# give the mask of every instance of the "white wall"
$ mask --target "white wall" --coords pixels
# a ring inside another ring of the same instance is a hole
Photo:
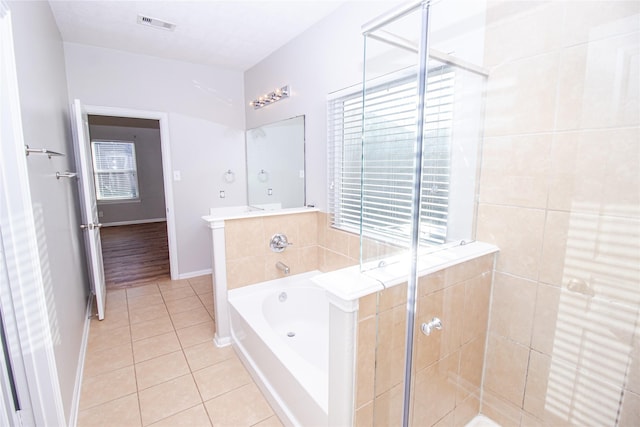
[[[363,52],[363,37],[361,33],[361,26],[405,1],[359,1],[348,3],[304,33],[250,69],[245,72],[245,111],[247,128],[253,128],[287,118],[305,114],[306,136],[307,203],[314,203],[323,210],[327,209],[326,146],[326,102],[328,94],[362,82]],[[482,54],[485,0],[448,0],[433,7],[431,20],[432,26],[432,47],[448,53],[455,51],[456,55],[478,64],[482,62]],[[256,111],[248,105],[248,101],[289,83],[292,89],[292,97]]]
[[[45,148],[65,153],[66,157],[54,157],[50,159],[41,155],[30,155],[27,162],[43,280],[54,346],[57,371],[66,419],[69,419],[84,328],[88,286],[79,226],[80,222],[76,206],[77,189],[73,180],[55,178],[55,171],[75,170],[68,110],[67,85],[62,41],[48,3],[44,2],[11,2],[10,7],[13,17],[15,51],[21,110],[25,143],[34,148]],[[25,303],[36,304],[34,299]],[[32,343],[39,346],[45,343]]]
[[[84,104],[167,112],[169,117],[172,170],[180,172],[181,180],[173,182],[179,274],[183,275],[211,269],[210,245],[210,233],[200,216],[208,214],[209,208],[247,204],[244,155],[244,121],[242,72],[238,71],[164,59],[71,43],[64,43],[70,99],[79,98]],[[236,175],[235,183],[224,183],[223,175],[230,168]],[[219,198],[219,190],[225,190],[226,198]]]
[[[90,125],[90,131],[91,139],[130,141],[134,143],[136,158],[139,196],[139,201],[118,203],[114,202],[98,202],[98,209],[101,223],[107,225],[111,223],[130,222],[159,219],[165,218],[165,208],[161,145],[159,127],[155,129],[124,126]]]

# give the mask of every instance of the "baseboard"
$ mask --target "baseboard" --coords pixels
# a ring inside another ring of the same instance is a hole
[[[106,223],[102,223],[102,227],[109,227],[116,226],[131,225],[151,223],[160,222],[166,222],[166,218],[154,218],[150,219],[135,220],[127,221],[114,222]]]
[[[210,274],[212,273],[212,269],[207,269],[203,270],[191,272],[180,274],[178,275],[178,279],[182,280],[183,279],[187,279]]]
[[[69,419],[69,427],[75,427],[77,424],[80,400],[84,367],[88,342],[93,303],[93,294],[90,294],[87,303],[83,333],[79,355],[78,366],[77,370],[71,409]]]

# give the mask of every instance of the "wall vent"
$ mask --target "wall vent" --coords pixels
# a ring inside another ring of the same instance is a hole
[[[138,15],[137,19],[137,23],[143,25],[149,26],[170,31],[174,31],[176,24],[171,23],[154,18],[142,15]]]

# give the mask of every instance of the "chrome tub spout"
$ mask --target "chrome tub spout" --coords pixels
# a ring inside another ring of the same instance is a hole
[[[290,273],[290,268],[285,264],[279,261],[276,263],[276,267],[280,270],[283,271],[285,275]]]

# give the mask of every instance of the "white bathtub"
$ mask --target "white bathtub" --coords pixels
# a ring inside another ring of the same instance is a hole
[[[318,426],[328,424],[328,392],[329,304],[324,290],[311,282],[310,278],[322,273],[314,271],[228,291],[232,342],[246,365],[280,417],[287,425]]]

